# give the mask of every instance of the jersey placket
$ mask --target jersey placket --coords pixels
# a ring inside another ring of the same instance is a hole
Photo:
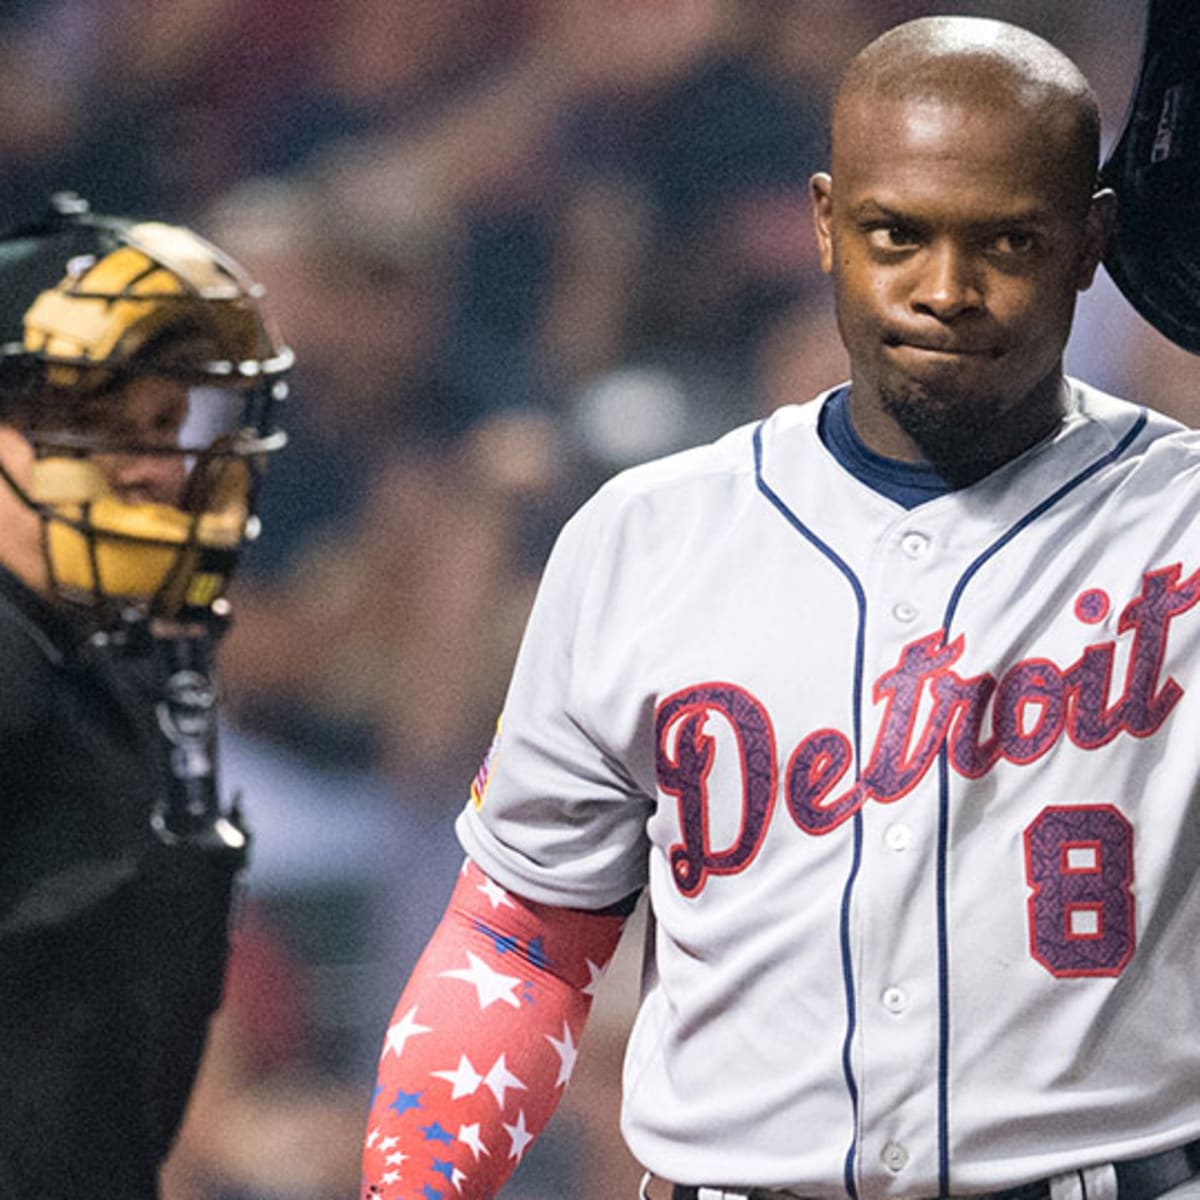
[[[852,900],[851,955],[857,977],[855,1063],[859,1094],[858,1180],[860,1197],[938,1191],[939,946],[937,913],[939,773],[936,755],[920,757],[919,750],[933,708],[928,684],[921,684],[913,712],[905,719],[905,701],[918,667],[904,672],[908,684],[894,678],[910,647],[936,633],[945,604],[947,570],[938,568],[936,526],[919,510],[896,521],[878,543],[866,592],[874,598],[868,614],[863,695],[863,773],[871,790],[858,816],[862,827],[861,860]]]

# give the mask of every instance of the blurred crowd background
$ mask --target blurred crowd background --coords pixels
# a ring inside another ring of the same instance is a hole
[[[1143,3],[1120,0],[447,0],[3,0],[0,20],[0,219],[29,218],[54,190],[78,190],[97,209],[189,223],[241,259],[267,287],[272,312],[298,357],[287,421],[292,441],[267,479],[263,533],[235,587],[235,624],[222,653],[225,787],[239,791],[257,835],[227,997],[186,1129],[166,1176],[166,1200],[322,1200],[356,1194],[361,1136],[377,1052],[395,996],[449,893],[460,856],[450,827],[489,739],[538,574],[558,526],[600,481],[626,465],[698,442],[840,381],[846,371],[811,230],[805,181],[825,164],[827,102],[840,67],[866,41],[896,21],[935,12],[996,16],[1030,26],[1075,57],[1099,89],[1110,143],[1123,123],[1140,52]],[[638,1172],[617,1141],[619,1055],[638,980],[635,932],[605,986],[567,1103],[506,1194],[517,1200],[606,1200],[635,1194]],[[1067,367],[1091,382],[1200,424],[1197,363],[1140,322],[1104,275],[1084,299]]]

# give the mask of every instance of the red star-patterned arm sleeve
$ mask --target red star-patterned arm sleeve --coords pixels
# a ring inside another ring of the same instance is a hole
[[[555,1110],[574,1065],[578,1044],[597,984],[618,943],[625,917],[611,911],[593,912],[534,903],[506,891],[468,861],[442,918],[400,997],[384,1041],[363,1153],[362,1200],[493,1200]]]

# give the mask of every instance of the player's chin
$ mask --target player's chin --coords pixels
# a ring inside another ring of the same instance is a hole
[[[880,392],[887,409],[921,410],[943,414],[945,419],[966,418],[970,419],[995,410],[998,397],[1005,393],[991,373],[969,373],[956,370],[939,370],[916,374],[908,372],[886,372],[882,374]]]

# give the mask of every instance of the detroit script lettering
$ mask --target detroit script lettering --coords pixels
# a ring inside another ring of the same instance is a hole
[[[812,835],[825,835],[844,823],[869,800],[893,803],[917,786],[943,751],[952,770],[969,780],[985,776],[1001,759],[1014,764],[1030,764],[1048,753],[1064,736],[1082,750],[1097,749],[1123,733],[1142,739],[1156,733],[1184,693],[1174,678],[1160,679],[1171,621],[1200,602],[1200,570],[1183,579],[1180,563],[1144,573],[1141,588],[1118,616],[1117,635],[1131,639],[1121,695],[1112,700],[1116,639],[1090,644],[1065,668],[1043,657],[1018,661],[999,678],[988,673],[964,677],[954,669],[966,650],[966,634],[949,641],[940,629],[905,645],[896,663],[873,683],[873,701],[884,706],[879,729],[862,772],[844,787],[855,761],[851,740],[843,731],[825,727],[808,734],[793,751],[784,769],[784,796],[789,814],[799,827]],[[774,730],[763,704],[734,683],[708,682],[679,690],[659,703],[656,715],[656,771],[660,789],[677,799],[681,838],[669,851],[674,881],[683,895],[697,895],[710,875],[741,872],[759,851],[774,805],[779,775]],[[711,847],[708,831],[708,783],[716,742],[704,730],[710,715],[723,717],[734,733],[741,764],[742,818],[737,838],[723,850]],[[1111,603],[1105,591],[1090,588],[1076,597],[1075,615],[1085,626],[1105,620]]]

